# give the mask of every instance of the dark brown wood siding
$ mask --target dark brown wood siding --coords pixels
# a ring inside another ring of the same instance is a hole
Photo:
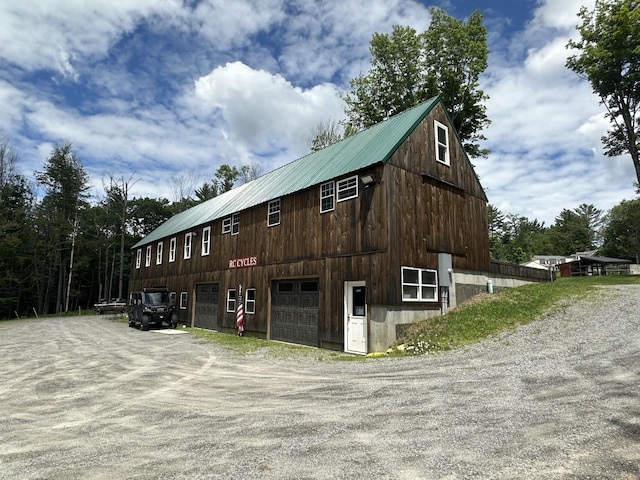
[[[487,230],[486,197],[470,164],[449,125],[450,166],[435,160],[434,119],[448,127],[448,119],[439,104],[418,126],[392,156],[386,166],[383,179],[390,214],[388,219],[390,240],[395,239],[397,247],[389,250],[389,273],[398,275],[402,265],[424,268],[438,269],[438,253],[448,253],[452,255],[453,268],[481,271],[489,271],[489,248]],[[398,280],[389,286],[387,303],[392,304],[399,302],[401,284]]]

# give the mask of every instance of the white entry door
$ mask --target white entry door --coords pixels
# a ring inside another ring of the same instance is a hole
[[[344,302],[345,308],[345,351],[350,353],[367,354],[367,321],[366,284],[363,280],[357,282],[345,282]]]

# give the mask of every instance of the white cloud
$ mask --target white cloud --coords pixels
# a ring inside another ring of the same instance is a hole
[[[310,89],[302,89],[294,86],[280,75],[274,75],[262,70],[254,70],[240,62],[233,62],[214,69],[209,75],[202,77],[195,82],[195,95],[206,105],[220,109],[228,125],[230,134],[234,139],[256,150],[276,150],[290,148],[292,152],[301,155],[309,151],[308,139],[314,126],[330,118],[337,120],[342,119],[343,107],[336,87],[329,84],[319,84]]]
[[[0,31],[0,57],[15,65],[27,70],[49,69],[58,71],[65,76],[74,71],[70,59],[106,55],[111,45],[120,38],[123,33],[131,31],[142,17],[154,14],[171,16],[180,6],[179,0],[165,0],[161,2],[154,0],[115,0],[107,2],[86,2],[78,0],[22,0],[14,2],[0,2],[0,17],[2,24]]]
[[[631,160],[627,158],[612,159],[603,156],[600,138],[609,127],[598,99],[592,93],[590,85],[565,68],[566,57],[571,53],[564,47],[576,24],[581,1],[547,0],[540,4],[526,30],[519,36],[525,56],[519,61],[498,56],[500,52],[493,52],[482,86],[491,97],[487,104],[489,117],[494,121],[487,131],[487,146],[492,152],[488,160],[476,160],[475,165],[491,202],[506,213],[514,213],[551,224],[563,208],[573,209],[582,203],[593,204],[598,208],[608,210],[624,197],[634,197],[631,179],[634,175]]]

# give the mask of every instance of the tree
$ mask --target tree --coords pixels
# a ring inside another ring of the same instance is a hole
[[[588,250],[596,248],[600,245],[601,235],[600,229],[602,224],[602,217],[603,213],[602,210],[598,209],[592,204],[582,204],[573,210],[579,217],[587,231],[587,238]]]
[[[261,174],[261,169],[259,165],[255,163],[248,165],[243,165],[239,171],[238,180],[240,184],[248,183],[258,178]]]
[[[490,257],[495,260],[506,260],[505,244],[504,244],[503,240],[505,232],[505,216],[498,208],[491,204],[487,205],[489,243]]]
[[[569,57],[566,66],[591,84],[594,93],[599,96],[601,104],[605,106],[612,127],[602,139],[606,156],[617,156],[628,152],[632,159],[636,174],[636,181],[640,183],[640,160],[638,148],[638,137],[640,88],[640,6],[637,0],[596,0],[595,7],[591,10],[583,6],[578,14],[583,22],[576,27],[582,38],[568,42],[567,47],[580,50],[580,53]]]
[[[125,261],[125,247],[126,227],[129,213],[128,204],[128,198],[130,187],[134,185],[137,181],[133,181],[133,174],[125,181],[123,175],[118,182],[111,175],[107,186],[103,180],[103,185],[107,194],[107,200],[109,208],[117,218],[116,232],[120,238],[119,270],[118,283],[118,298],[124,298],[124,266],[129,263]]]
[[[311,133],[310,144],[310,151],[315,152],[321,150],[343,139],[340,129],[339,123],[331,119],[326,122],[321,121],[314,128]]]
[[[58,277],[57,281],[50,276],[48,280],[57,286],[56,312],[62,311],[64,286],[68,282],[71,275],[72,259],[71,252],[76,233],[76,223],[78,211],[86,206],[86,202],[89,177],[74,153],[71,142],[64,142],[56,145],[46,162],[42,172],[35,172],[35,176],[40,185],[44,186],[46,191],[39,208],[41,219],[40,225],[45,238],[41,238],[45,245],[42,260],[49,261],[48,257],[53,253],[57,256],[54,263],[56,271],[49,269],[49,273],[57,273]]]
[[[171,217],[173,213],[169,200],[164,198],[153,199],[148,197],[142,198],[134,198],[129,202],[128,229],[136,242],[147,235]]]
[[[184,174],[173,176],[170,181],[173,197],[173,203],[172,205],[174,213],[179,213],[188,209],[195,205],[195,202],[191,196],[195,191],[195,186],[198,182],[199,174],[195,172],[191,171]]]
[[[222,164],[216,171],[214,178],[210,182],[206,182],[194,192],[199,201],[202,202],[215,197],[232,189],[238,181],[245,183],[254,179],[259,175],[259,168],[255,165],[245,165],[239,171],[237,167],[226,164]]]
[[[556,217],[554,225],[550,229],[549,234],[552,246],[551,249],[553,253],[566,256],[574,254],[581,251],[587,251],[595,249],[598,245],[599,233],[602,211],[592,205],[582,204],[574,210],[563,209],[560,214]]]
[[[0,142],[0,318],[9,318],[24,307],[33,306],[31,291],[33,280],[31,265],[31,249],[34,243],[32,225],[33,195],[24,177],[16,173],[18,155],[11,147],[6,139],[2,138]]]
[[[486,139],[480,132],[490,123],[483,103],[488,97],[479,87],[478,77],[487,67],[488,48],[486,42],[486,30],[482,23],[482,16],[477,10],[472,13],[466,22],[455,19],[442,10],[433,8],[431,12],[432,19],[428,29],[419,35],[412,27],[394,26],[391,35],[375,33],[370,44],[372,57],[370,71],[351,80],[352,91],[343,98],[346,103],[345,113],[352,128],[361,129],[379,122],[390,116],[403,111],[439,94],[450,114],[453,124],[470,157],[486,156],[488,152],[480,148],[478,141]]]
[[[602,255],[618,258],[628,259],[640,264],[640,199],[624,200],[619,204],[613,207],[606,215],[603,222],[603,244],[599,251]]]
[[[0,189],[9,184],[13,181],[16,175],[16,166],[18,158],[17,154],[10,145],[8,141],[4,136],[0,135]]]

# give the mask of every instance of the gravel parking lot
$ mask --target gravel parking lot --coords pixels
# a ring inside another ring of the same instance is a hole
[[[275,359],[262,352],[241,356],[176,331],[142,332],[104,316],[93,316],[0,322],[0,406],[0,478],[13,479],[477,479],[640,479],[640,285],[605,288],[597,300],[576,303],[549,317],[464,349],[423,357],[345,362],[320,361],[314,349],[293,359]]]

